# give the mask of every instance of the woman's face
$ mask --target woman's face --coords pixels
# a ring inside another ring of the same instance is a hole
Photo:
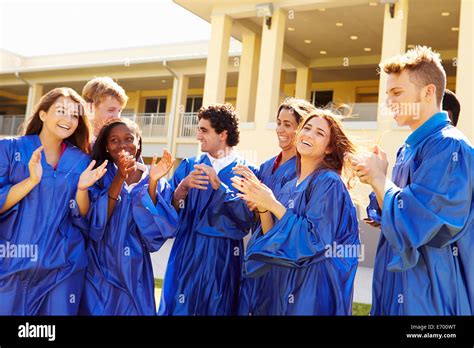
[[[277,118],[277,126],[276,131],[280,148],[283,150],[289,150],[295,146],[294,141],[296,135],[297,127],[298,129],[298,124],[294,116],[290,110],[283,108],[280,112]]]
[[[63,140],[68,138],[73,135],[77,128],[79,123],[79,119],[81,117],[81,105],[70,98],[61,96],[55,101],[47,111],[40,111],[39,116],[43,123],[43,127],[41,132],[47,132],[47,136],[53,136]]]
[[[120,151],[125,151],[136,157],[139,147],[139,139],[135,132],[126,125],[120,124],[111,129],[107,139],[107,149],[114,162],[117,163],[119,156]]]
[[[331,132],[328,122],[324,118],[318,117],[312,117],[305,125],[298,134],[296,140],[296,145],[298,153],[300,154],[302,158],[307,158],[317,160],[321,160],[328,154],[332,152],[329,147]]]

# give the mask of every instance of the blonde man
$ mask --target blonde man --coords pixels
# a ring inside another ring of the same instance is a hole
[[[374,267],[372,315],[474,315],[474,309],[474,150],[468,139],[452,125],[446,112],[442,111],[441,106],[446,84],[446,75],[439,56],[429,48],[419,46],[402,55],[395,57],[381,64],[381,69],[388,75],[386,92],[388,96],[387,102],[398,125],[410,127],[412,132],[398,152],[391,180],[387,178],[387,158],[385,153],[376,146],[374,154],[352,159],[352,164],[362,182],[369,184],[374,190],[368,210],[369,216],[373,220],[381,216],[381,233]]]
[[[92,121],[94,140],[98,135],[100,130],[105,123],[110,119],[115,118],[119,118],[123,109],[126,106],[128,99],[124,89],[110,77],[96,77],[85,84],[82,93],[83,99],[88,103],[90,112],[92,117]]]

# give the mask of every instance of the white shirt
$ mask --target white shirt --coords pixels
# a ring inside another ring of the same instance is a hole
[[[236,160],[237,156],[232,150],[229,155],[221,158],[216,158],[212,157],[208,152],[207,155],[213,167],[217,174],[224,168],[226,167]]]

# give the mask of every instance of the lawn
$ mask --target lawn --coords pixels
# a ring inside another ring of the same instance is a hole
[[[365,316],[369,315],[371,305],[369,304],[355,303],[353,303],[353,315],[356,316]],[[155,279],[155,288],[156,288],[161,290],[163,281],[162,279]]]

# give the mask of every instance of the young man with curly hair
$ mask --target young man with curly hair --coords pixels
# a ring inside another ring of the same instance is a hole
[[[217,104],[200,108],[198,115],[197,139],[200,143],[203,155],[183,159],[170,182],[173,192],[173,204],[179,213],[179,222],[178,229],[169,260],[163,286],[159,315],[233,315],[237,314],[241,268],[243,256],[243,238],[249,231],[253,223],[253,215],[249,210],[245,202],[239,198],[233,190],[231,178],[235,176],[233,168],[239,164],[248,165],[245,160],[237,155],[233,149],[239,142],[238,118],[232,106],[227,104]]]

